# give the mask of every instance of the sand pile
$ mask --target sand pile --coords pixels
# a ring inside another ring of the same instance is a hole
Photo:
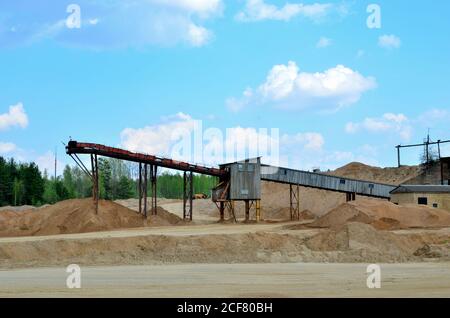
[[[444,261],[449,259],[450,251],[447,237],[436,240],[417,234],[411,236],[376,230],[372,226],[361,223],[349,223],[340,229],[336,229],[283,232],[263,231],[252,233],[208,234],[174,235],[150,235],[123,237],[106,237],[102,236],[76,239],[62,239],[56,238],[41,240],[6,241],[0,242],[0,268],[11,267],[49,266],[74,263],[92,265],[147,264],[209,263],[251,263],[314,262],[363,263],[423,261],[431,257]]]
[[[288,207],[286,208],[282,208],[271,210],[266,209],[262,209],[263,215],[264,215],[264,219],[274,219],[285,220],[289,220],[291,219],[290,208]],[[306,209],[302,211],[301,210],[299,219],[300,221],[313,220],[317,218],[316,215],[307,209]]]
[[[450,213],[444,210],[436,209],[424,206],[409,205],[405,206],[396,205],[387,201],[371,200],[366,199],[352,202],[344,203],[340,205],[315,221],[309,224],[310,227],[327,228],[339,228],[350,222],[357,222],[369,224],[380,230],[391,230],[413,228],[438,228],[450,226]]]
[[[330,251],[358,251],[367,256],[367,260],[378,259],[397,261],[404,261],[412,258],[417,251],[424,247],[420,241],[409,237],[398,235],[384,231],[379,231],[370,225],[361,223],[348,223],[341,228],[336,230],[332,230],[320,233],[309,239],[305,243],[310,250],[323,252]]]
[[[135,212],[118,204],[108,201],[100,201],[98,214],[95,213],[95,207],[92,199],[75,199],[60,202],[54,205],[43,208],[19,212],[4,211],[0,213],[0,237],[50,235],[72,233],[80,233],[149,226],[158,226],[176,224],[182,220],[161,208],[158,208],[158,215],[149,217],[147,220]]]
[[[385,168],[375,167],[356,162],[351,163],[346,165],[331,172],[330,174],[338,176],[350,178],[375,182],[385,183],[389,184],[396,185],[400,184],[410,179],[419,175],[422,169],[418,166],[413,166],[391,167]]]

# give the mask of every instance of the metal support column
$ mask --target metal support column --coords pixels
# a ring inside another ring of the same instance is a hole
[[[261,211],[260,200],[256,200],[255,203],[255,207],[256,211],[255,213],[256,217],[256,221],[258,222],[262,220]]]
[[[219,206],[220,217],[220,221],[224,221],[224,215],[225,207],[225,203],[222,201],[220,201]]]
[[[148,189],[147,191],[148,179],[148,166],[146,163],[144,166],[144,174],[143,178],[144,182],[142,192],[143,192],[144,208],[144,214],[147,219],[147,210],[148,212],[147,205],[147,197]]]
[[[148,214],[147,212],[149,210],[147,209],[148,177],[148,165],[146,164],[139,163],[139,182],[138,186],[139,204],[139,213],[144,215],[146,218]]]
[[[98,161],[97,154],[91,154],[92,177],[93,185],[93,191],[92,189],[94,204],[95,204],[96,214],[98,214],[99,198],[99,184],[98,165]]]
[[[153,215],[157,215],[157,166],[153,165],[150,165],[150,171],[151,191],[151,214]]]
[[[299,185],[296,185],[294,189],[294,185],[290,184],[290,210],[291,220],[299,220],[300,218],[300,209],[299,190]]]
[[[229,200],[231,201],[226,201],[226,208],[229,214],[230,218],[232,218],[234,222],[238,222],[237,221],[235,214],[235,209],[234,205],[235,205],[233,200]]]
[[[400,150],[401,146],[399,145],[395,147],[397,148],[397,150],[398,166],[399,167],[401,167]]]
[[[183,175],[183,216],[184,220],[188,220],[192,221],[193,201],[193,173],[191,172],[187,172],[185,171]]]
[[[245,220],[247,223],[250,219],[250,204],[249,200],[245,200]]]
[[[356,193],[352,192],[347,192],[346,195],[346,201],[348,202],[357,200],[356,199]]]
[[[142,165],[143,164],[139,163],[139,172],[138,187],[139,205],[139,213],[142,214]]]

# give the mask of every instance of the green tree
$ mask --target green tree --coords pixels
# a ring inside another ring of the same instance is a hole
[[[67,191],[69,198],[75,198],[80,196],[77,192],[71,167],[68,165],[66,165],[63,172],[63,178],[62,182]]]
[[[132,197],[133,195],[133,181],[125,176],[122,176],[119,181],[117,189],[117,191],[115,199],[127,199]]]
[[[13,184],[13,192],[14,200],[13,202],[14,206],[17,206],[22,204],[25,190],[24,187],[23,182],[17,178],[15,178]]]
[[[111,189],[112,191],[112,184],[111,179],[112,181],[111,165],[108,159],[100,158],[99,161],[99,184],[100,198],[108,200],[110,200],[112,196]]]

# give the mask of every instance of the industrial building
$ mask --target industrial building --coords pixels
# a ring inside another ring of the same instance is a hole
[[[390,192],[391,194],[391,202],[398,204],[413,204],[424,205],[429,206],[435,208],[444,209],[450,211],[450,186],[446,185],[401,185],[396,188]]]

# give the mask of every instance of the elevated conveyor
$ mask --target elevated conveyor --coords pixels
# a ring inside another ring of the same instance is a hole
[[[304,171],[265,165],[261,165],[261,180],[313,188],[338,192],[347,193],[352,193],[364,196],[388,199],[390,198],[390,191],[394,190],[396,186],[353,179],[346,178],[320,173],[315,173]]]

